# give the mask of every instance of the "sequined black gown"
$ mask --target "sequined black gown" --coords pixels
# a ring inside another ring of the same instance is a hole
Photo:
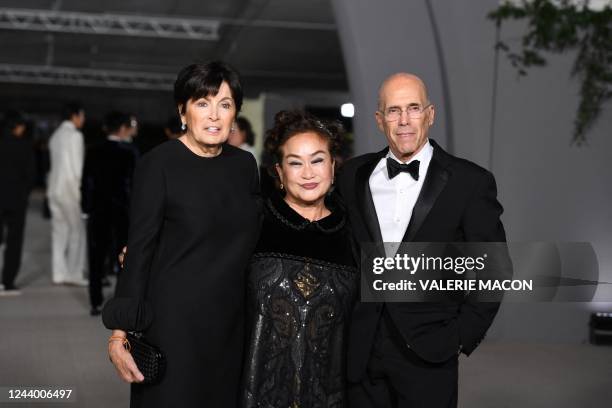
[[[265,202],[264,221],[260,239],[248,270],[247,295],[247,312],[250,337],[248,341],[243,384],[242,407],[291,407],[310,408],[346,406],[345,394],[346,338],[350,314],[357,294],[357,276],[354,259],[354,252],[344,212],[332,199],[328,206],[332,214],[316,222],[310,222],[291,209],[280,197],[276,196]]]

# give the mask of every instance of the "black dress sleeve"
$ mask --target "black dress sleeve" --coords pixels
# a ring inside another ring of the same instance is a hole
[[[149,326],[153,318],[151,305],[147,302],[146,294],[152,264],[164,218],[166,187],[162,158],[149,154],[139,161],[135,171],[130,210],[130,220],[128,244],[128,251],[125,261],[125,266],[119,277],[114,298],[105,305],[103,312],[103,322],[108,329],[120,329],[128,331],[143,331]]]

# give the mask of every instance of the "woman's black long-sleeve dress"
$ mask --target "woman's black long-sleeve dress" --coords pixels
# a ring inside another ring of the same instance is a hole
[[[265,204],[261,236],[249,266],[247,295],[248,325],[250,332],[247,350],[241,406],[245,408],[294,408],[338,408],[347,406],[345,397],[346,377],[346,339],[351,310],[356,299],[358,278],[355,262],[355,253],[344,212],[336,200],[330,199],[326,201],[332,213],[319,221],[311,222],[303,218],[278,196],[272,196]]]
[[[147,341],[159,347],[166,356],[167,368],[162,381],[155,385],[133,384],[131,390],[131,407],[232,407],[236,406],[243,357],[245,269],[257,241],[260,219],[258,204],[258,176],[255,162],[250,154],[231,146],[224,146],[218,157],[205,158],[195,155],[179,139],[164,143],[144,156],[137,166],[132,197],[128,249],[125,266],[119,279],[115,296],[104,308],[103,317],[106,328],[133,331],[142,331]]]

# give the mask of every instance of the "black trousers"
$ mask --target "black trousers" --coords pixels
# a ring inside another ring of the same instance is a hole
[[[128,218],[126,214],[118,213],[103,215],[96,214],[90,215],[87,226],[89,261],[89,288],[90,302],[93,307],[98,307],[102,305],[103,301],[103,291],[102,282],[106,272],[105,267],[108,261],[112,265],[115,261],[122,247],[127,245]]]
[[[25,222],[26,218],[27,204],[23,206],[13,209],[0,209],[0,228],[6,228],[6,234],[4,235],[6,247],[4,251],[4,264],[2,270],[2,284],[6,287],[11,287],[13,286],[21,264],[24,236]]]
[[[454,357],[443,363],[431,363],[422,359],[407,346],[385,309],[382,314],[377,331],[375,342],[367,367],[367,375],[361,382],[348,384],[349,408],[457,408],[458,374],[458,356]]]

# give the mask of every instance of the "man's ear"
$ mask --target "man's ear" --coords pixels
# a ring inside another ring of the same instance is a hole
[[[433,125],[435,116],[435,108],[433,104],[432,104],[430,108],[429,107],[428,122],[429,126]]]
[[[383,133],[384,133],[384,118],[383,114],[379,111],[376,111],[375,113],[375,117],[377,124],[379,130]]]

